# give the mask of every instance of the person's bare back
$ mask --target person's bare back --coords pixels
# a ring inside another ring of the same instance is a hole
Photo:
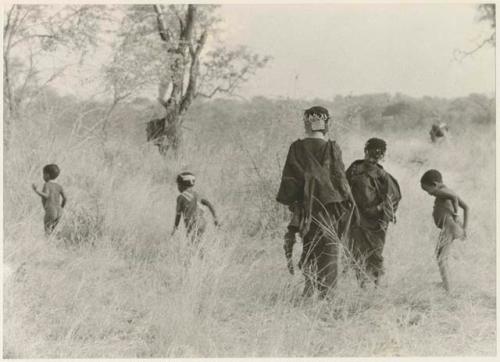
[[[35,184],[32,185],[33,190],[41,197],[43,206],[45,211],[44,220],[44,228],[47,235],[48,235],[52,232],[62,216],[62,210],[66,203],[67,199],[62,187],[62,186],[52,181],[59,175],[60,171],[57,165],[52,164],[44,167],[43,172],[43,178],[45,182],[42,191],[38,191]]]
[[[46,217],[47,217],[53,220],[59,219],[62,213],[61,200],[61,194],[63,194],[63,190],[60,185],[51,181],[49,181],[44,184],[42,191],[49,196],[46,198],[42,198],[42,203],[46,213]]]

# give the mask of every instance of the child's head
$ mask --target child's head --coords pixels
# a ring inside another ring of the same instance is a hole
[[[178,175],[176,180],[178,187],[179,191],[183,192],[182,191],[190,187],[194,186],[195,182],[195,175],[190,172],[183,172]]]
[[[314,106],[304,111],[304,119],[303,117],[305,129],[307,133],[318,131],[322,132],[324,135],[328,130],[328,122],[330,118],[328,110],[326,108],[319,106]]]
[[[382,160],[385,155],[386,151],[386,143],[383,139],[375,138],[370,138],[365,144],[364,153],[365,151],[365,159],[370,162],[376,163]]]
[[[421,187],[422,189],[430,194],[438,187],[443,183],[442,175],[441,174],[438,170],[432,169],[427,171],[426,171],[421,178],[420,183],[421,183]]]
[[[44,181],[54,180],[55,179],[59,176],[60,172],[60,171],[59,167],[55,164],[50,164],[43,167],[43,177]]]

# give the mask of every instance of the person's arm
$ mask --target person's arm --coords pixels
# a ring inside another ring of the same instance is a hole
[[[298,144],[297,140],[290,146],[285,163],[283,168],[282,175],[276,201],[284,205],[288,206],[293,203],[298,201],[301,202],[303,197],[304,178],[304,170],[302,169],[297,157],[295,150]]]
[[[171,233],[172,236],[176,231],[179,225],[183,208],[182,200],[182,196],[180,194],[177,199],[176,206],[176,214],[174,223],[174,227]]]
[[[216,213],[215,209],[213,206],[207,199],[203,198],[200,201],[202,205],[206,206],[209,210],[211,213],[214,220],[214,223],[216,226],[220,224],[219,223]]]
[[[41,191],[38,190],[35,184],[32,184],[32,189],[33,187],[34,192],[44,199],[47,199],[49,196],[49,194],[45,192],[45,184],[43,190]]]
[[[348,198],[352,205],[353,214],[354,218],[354,223],[358,226],[361,219],[360,218],[359,209],[356,202],[352,192],[349,181],[352,177],[354,163],[352,163],[345,172],[345,183],[347,184],[345,187],[346,191],[348,195]],[[341,158],[340,157],[341,168],[345,167],[344,166]]]
[[[181,216],[181,214],[176,214],[174,223],[174,227],[171,234],[175,234],[176,231],[180,222]]]
[[[60,193],[62,200],[61,207],[64,208],[67,202],[67,198],[65,193],[62,187],[61,188]]]
[[[381,178],[381,197],[383,201],[377,206],[377,211],[383,211],[384,215],[384,220],[387,222],[396,222],[396,213],[398,204],[401,199],[401,194],[399,186],[397,180],[389,174],[386,171]]]
[[[352,164],[346,172],[342,157],[342,152],[339,146],[335,143],[332,144],[333,157],[334,161],[333,166],[330,170],[331,176],[333,179],[337,179],[342,192],[343,192],[348,196],[349,200],[355,204],[354,200],[348,180],[348,173],[350,175]]]
[[[469,208],[467,204],[461,199],[458,196],[458,202],[459,206],[463,209],[464,218],[463,220],[463,224],[464,234],[466,230],[468,223],[468,218]]]

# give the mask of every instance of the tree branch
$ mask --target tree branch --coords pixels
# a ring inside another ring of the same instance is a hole
[[[167,43],[171,41],[171,34],[169,30],[166,27],[163,17],[164,16],[161,8],[160,5],[153,5],[155,11],[157,15],[157,25],[159,34],[162,40],[162,41],[167,42]]]
[[[179,22],[180,32],[182,32],[184,28],[184,22],[181,16],[175,7],[175,5],[170,5],[169,8],[175,15],[177,18]]]
[[[199,92],[195,95],[210,99],[218,93],[226,93],[232,95],[233,93],[236,89],[238,84],[241,80],[245,81],[247,80],[243,77],[248,73],[248,68],[244,70],[243,70],[241,74],[236,77],[231,81],[229,83],[226,87],[219,86],[215,87],[209,94]]]
[[[168,101],[165,100],[165,96],[168,89],[172,83],[173,82],[170,82],[160,81],[158,88],[158,97],[157,99],[160,104],[164,107],[167,107]]]
[[[12,48],[12,41],[16,31],[16,29],[18,22],[19,17],[19,13],[17,10],[14,16],[14,20],[13,18],[11,24],[10,18],[12,15],[12,11],[13,11],[19,7],[18,5],[13,5],[9,14],[9,27],[8,32],[4,32],[4,53],[9,53],[11,48]],[[5,37],[8,34],[7,42],[5,42]]]
[[[55,35],[45,34],[33,34],[19,39],[12,43],[11,46],[12,48],[16,46],[16,45],[25,41],[29,39],[36,38],[42,38],[53,39],[57,40],[59,38]]]
[[[3,37],[4,43],[6,42],[6,38],[7,34],[10,29],[11,23],[10,25],[12,14],[12,13],[16,5],[12,5],[7,14],[7,20],[5,25],[4,26],[4,30]]]
[[[496,35],[494,31],[491,36],[485,39],[478,45],[473,49],[469,51],[464,51],[456,49],[454,52],[454,56],[455,60],[462,61],[467,57],[472,55],[482,48],[486,45],[490,43],[490,44],[495,42]]]
[[[4,60],[4,71],[3,78],[5,86],[4,90],[7,100],[9,112],[11,115],[17,112],[14,106],[13,91],[13,87],[11,82],[10,65],[10,51],[12,47],[12,40],[15,33],[15,29],[17,25],[18,15],[17,11],[11,24],[11,19],[13,11],[17,9],[19,5],[13,5],[10,10],[8,16],[8,35],[7,42],[5,42],[5,37],[7,33],[4,27],[4,43],[3,47],[4,52],[3,56]]]
[[[196,96],[197,86],[197,82],[199,74],[199,59],[204,46],[207,40],[208,36],[208,31],[209,30],[205,29],[197,42],[196,48],[195,49],[191,43],[189,47],[191,59],[191,63],[189,73],[189,79],[188,84],[185,95],[182,98],[180,109],[181,113],[185,112],[193,100]]]
[[[190,43],[195,22],[196,14],[196,6],[192,4],[188,4],[188,9],[186,13],[185,26],[182,30],[180,36],[180,40],[179,47],[183,49]]]
[[[196,49],[194,46],[193,48],[193,44],[189,44],[190,56],[191,54],[192,59],[196,58],[199,59],[199,57],[203,48],[206,43],[208,36],[208,29],[205,29],[200,37],[197,41]]]
[[[20,89],[19,94],[19,101],[15,101],[19,104],[22,99],[24,99],[25,92],[29,82],[31,79],[36,73],[34,70],[34,66],[33,61],[34,55],[32,50],[30,46],[29,52],[30,50],[29,63],[29,69],[22,86]]]

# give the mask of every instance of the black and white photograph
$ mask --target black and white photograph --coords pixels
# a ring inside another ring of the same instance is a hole
[[[170,2],[66,3],[7,2],[3,4],[3,277],[2,358],[7,359],[266,358],[497,357],[496,132],[496,4],[476,2],[224,2],[204,3]]]

